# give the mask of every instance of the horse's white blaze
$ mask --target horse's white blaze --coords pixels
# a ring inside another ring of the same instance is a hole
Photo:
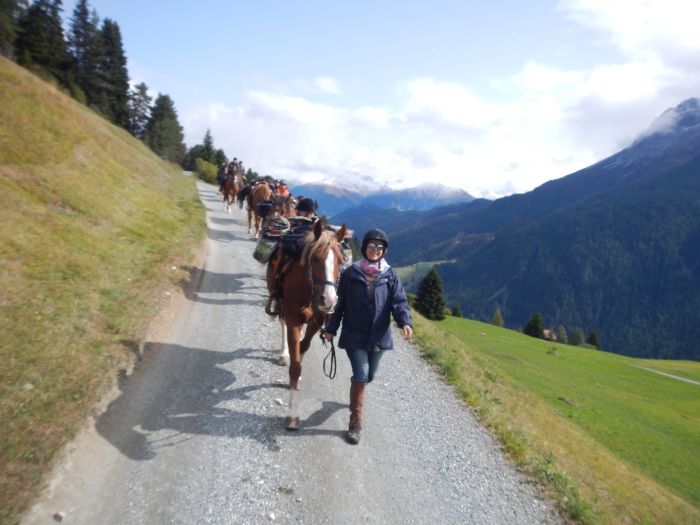
[[[332,309],[335,305],[337,301],[337,296],[336,289],[334,286],[326,284],[324,286],[322,294],[325,308]],[[334,277],[333,273],[335,266],[335,254],[333,250],[329,250],[325,260],[325,280],[332,282],[334,281]]]

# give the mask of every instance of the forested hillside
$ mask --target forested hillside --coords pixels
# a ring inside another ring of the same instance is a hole
[[[700,159],[699,155],[692,162],[629,188],[621,188],[580,202],[543,219],[517,223],[500,234],[488,246],[460,262],[439,267],[452,297],[458,297],[465,316],[486,320],[492,316],[496,306],[500,306],[508,326],[521,327],[536,310],[541,312],[548,326],[566,325],[568,332],[576,328],[598,331],[604,349],[632,356],[700,359],[700,258]]]
[[[526,194],[515,195],[493,201],[478,201],[405,215],[397,211],[366,213],[355,228],[360,234],[365,225],[383,225],[392,238],[390,251],[393,264],[409,264],[419,261],[456,260],[453,264],[439,266],[449,303],[459,302],[466,316],[488,321],[499,306],[508,327],[519,329],[537,310],[541,312],[548,327],[598,331],[604,350],[638,356],[700,359],[700,309],[700,275],[697,262],[700,243],[700,102],[692,98],[664,113],[645,135],[625,150],[574,174],[547,183]]]

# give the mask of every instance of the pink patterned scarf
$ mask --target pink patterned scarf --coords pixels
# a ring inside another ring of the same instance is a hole
[[[369,278],[374,279],[380,274],[387,270],[390,266],[384,258],[377,262],[371,262],[363,257],[356,264],[363,273]]]

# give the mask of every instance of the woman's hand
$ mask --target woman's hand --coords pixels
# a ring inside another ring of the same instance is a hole
[[[407,341],[411,340],[413,336],[413,331],[411,326],[409,325],[404,325],[403,330],[404,335],[404,339]]]
[[[332,342],[333,339],[335,334],[326,331],[323,332],[323,336],[328,342]]]

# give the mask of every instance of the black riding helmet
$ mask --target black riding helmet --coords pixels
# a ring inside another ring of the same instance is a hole
[[[363,238],[361,249],[362,254],[366,257],[365,251],[368,243],[372,240],[376,240],[380,241],[384,245],[384,249],[383,254],[387,252],[389,243],[388,238],[386,234],[383,230],[377,228],[373,228],[366,232]]]
[[[309,198],[303,198],[297,203],[296,210],[299,212],[308,212],[315,213],[315,204],[313,200]]]

